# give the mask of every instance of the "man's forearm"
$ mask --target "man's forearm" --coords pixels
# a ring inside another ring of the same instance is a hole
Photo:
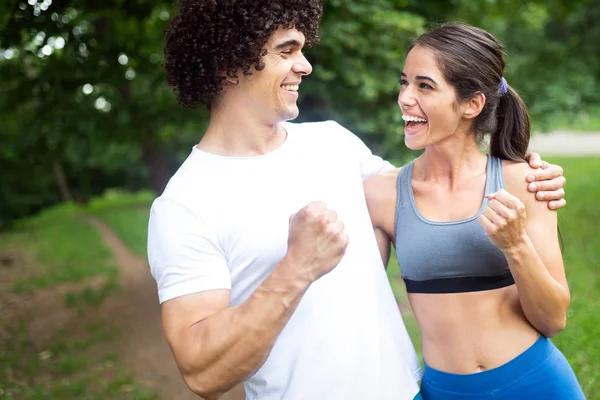
[[[187,383],[193,391],[208,399],[217,397],[253,374],[266,360],[278,336],[293,313],[310,284],[307,280],[299,278],[291,269],[295,267],[283,260],[265,280],[247,301],[238,306],[229,308],[212,316],[193,326],[188,331],[182,347],[184,354],[178,362]]]

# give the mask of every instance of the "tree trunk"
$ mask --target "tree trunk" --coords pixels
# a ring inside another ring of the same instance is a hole
[[[166,162],[165,157],[159,142],[151,133],[147,135],[143,135],[141,139],[141,145],[143,158],[149,170],[151,183],[153,189],[157,195],[160,195],[164,189],[168,181],[169,173]]]
[[[61,164],[57,159],[52,162],[52,167],[53,171],[59,190],[62,201],[67,202],[72,202],[72,197],[71,192],[66,179],[63,168]]]

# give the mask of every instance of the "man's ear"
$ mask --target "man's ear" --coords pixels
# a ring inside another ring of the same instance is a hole
[[[463,116],[468,119],[472,119],[476,117],[480,114],[484,107],[486,102],[486,98],[484,94],[480,92],[475,93],[471,99],[467,102],[466,107],[463,113]]]
[[[223,71],[220,74],[224,80],[224,84],[228,86],[230,85],[233,86],[238,86],[239,84],[239,78],[237,75],[237,74],[233,76],[229,76],[229,74]]]

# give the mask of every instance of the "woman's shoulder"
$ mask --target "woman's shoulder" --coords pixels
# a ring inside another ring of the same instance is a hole
[[[528,175],[535,172],[535,169],[529,166],[529,164],[525,161],[520,162],[508,160],[502,160],[502,167],[504,182],[507,191],[515,196],[519,197],[523,201],[531,199],[535,201],[535,194],[528,191],[529,182],[527,180]]]
[[[388,187],[395,187],[397,178],[401,171],[403,167],[393,169],[379,173],[373,175],[364,181],[365,191],[368,187],[368,189],[384,189]]]
[[[371,205],[380,204],[384,202],[395,194],[397,178],[402,169],[402,167],[373,175],[363,182],[366,200]]]

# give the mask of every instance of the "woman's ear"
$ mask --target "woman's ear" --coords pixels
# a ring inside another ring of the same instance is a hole
[[[463,116],[468,119],[476,118],[481,112],[485,106],[486,98],[484,94],[480,92],[476,92],[467,103],[466,107],[463,113]]]

